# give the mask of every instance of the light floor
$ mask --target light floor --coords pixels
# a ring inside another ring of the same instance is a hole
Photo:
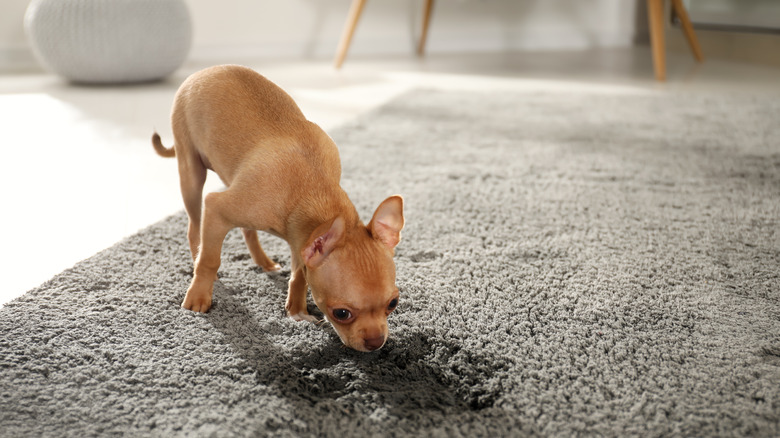
[[[4,150],[0,186],[2,193],[2,212],[0,216],[0,305],[10,301],[64,269],[148,225],[182,209],[175,162],[157,157],[150,146],[150,134],[157,128],[166,144],[172,143],[168,116],[173,96],[179,83],[189,74],[211,63],[191,61],[166,82],[133,86],[103,87],[73,87],[48,74],[36,73],[0,77],[0,145]],[[342,71],[334,71],[329,60],[272,62],[267,60],[240,59],[231,61],[253,67],[290,92],[308,117],[328,130],[406,91],[420,87],[450,89],[507,89],[621,93],[686,92],[780,94],[780,69],[715,60],[697,66],[688,55],[671,55],[668,60],[668,81],[661,85],[653,80],[649,49],[638,48],[575,52],[441,55],[418,59],[411,56],[392,59],[348,59]],[[220,188],[219,180],[212,176],[207,184],[210,189]]]

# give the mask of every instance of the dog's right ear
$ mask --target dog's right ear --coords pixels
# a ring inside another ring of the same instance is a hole
[[[326,223],[317,228],[311,235],[307,244],[302,251],[302,257],[305,264],[309,269],[318,267],[335,248],[339,242],[344,233],[345,227],[344,221],[341,217],[337,217],[332,223]]]
[[[388,198],[379,205],[367,227],[373,236],[380,241],[392,252],[400,241],[401,237],[400,233],[405,224],[405,220],[403,214],[403,197],[396,195]]]

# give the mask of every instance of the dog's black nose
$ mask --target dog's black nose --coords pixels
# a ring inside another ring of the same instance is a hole
[[[374,338],[366,339],[364,341],[365,346],[369,351],[373,351],[378,349],[382,347],[383,346],[385,342],[385,338],[382,336]]]

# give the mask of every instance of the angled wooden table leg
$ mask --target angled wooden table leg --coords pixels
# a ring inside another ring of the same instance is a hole
[[[696,60],[699,62],[703,62],[704,58],[690,19],[688,14],[681,0],[672,0],[672,5],[675,13],[680,19],[685,36]]]
[[[353,0],[352,4],[349,11],[348,16],[337,51],[336,57],[334,61],[334,64],[337,69],[341,67],[345,59],[351,43],[354,32],[366,2],[366,0]]]
[[[433,6],[434,0],[426,0],[424,8],[423,17],[423,25],[421,34],[420,39],[418,45],[418,55],[422,56],[424,53],[427,37],[430,20]]]
[[[664,24],[664,4],[663,0],[647,0],[651,43],[654,66],[655,76],[657,80],[662,81],[666,80],[665,51]]]

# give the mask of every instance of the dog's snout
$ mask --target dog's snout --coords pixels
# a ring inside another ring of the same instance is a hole
[[[374,351],[380,348],[384,345],[385,341],[384,336],[381,336],[373,338],[368,338],[364,340],[365,348],[370,351]]]

